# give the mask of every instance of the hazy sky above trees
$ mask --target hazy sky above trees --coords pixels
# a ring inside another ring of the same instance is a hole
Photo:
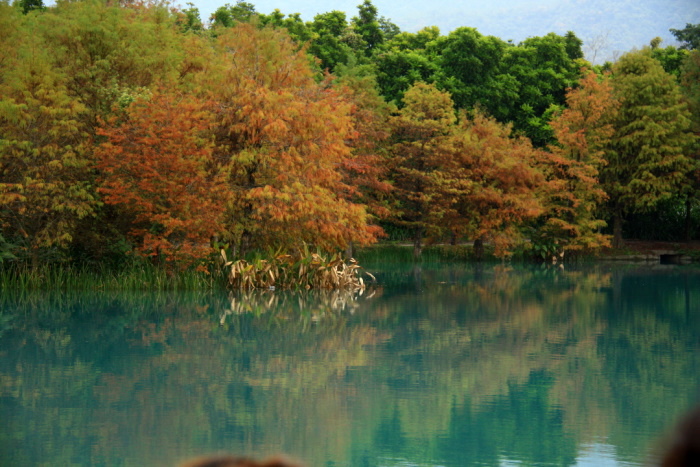
[[[517,43],[531,36],[540,36],[552,32],[562,34],[572,29],[584,42],[584,50],[590,58],[596,48],[597,61],[614,59],[622,53],[648,44],[656,35],[664,39],[663,45],[671,45],[675,43],[669,28],[682,29],[686,23],[700,23],[700,3],[696,0],[491,0],[436,0],[429,2],[422,0],[374,0],[373,4],[378,8],[378,13],[396,24],[404,31],[415,32],[426,26],[438,26],[444,35],[461,26],[476,27],[483,35],[491,35]],[[251,0],[258,12],[267,14],[278,8],[284,14],[300,13],[303,20],[311,21],[316,14],[337,10],[346,12],[349,19],[357,14],[357,7],[363,0]],[[213,11],[226,3],[235,4],[236,0],[191,0],[200,10],[202,20],[207,21]]]

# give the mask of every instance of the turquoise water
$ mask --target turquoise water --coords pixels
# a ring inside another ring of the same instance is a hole
[[[0,466],[174,466],[189,457],[217,451],[261,457],[282,452],[315,466],[636,466],[648,464],[661,438],[680,414],[700,400],[700,269],[671,266],[592,266],[566,269],[495,266],[398,265],[377,273],[378,284],[362,294],[260,292],[234,296],[198,294],[51,293],[0,297]]]

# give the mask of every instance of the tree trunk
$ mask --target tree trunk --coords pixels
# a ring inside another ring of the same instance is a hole
[[[616,209],[614,214],[613,229],[613,248],[624,248],[624,242],[622,234],[622,224],[623,220],[622,218],[622,214],[619,209]]]
[[[684,231],[684,239],[687,243],[691,241],[691,218],[692,220],[691,213],[692,206],[691,197],[686,198],[685,207]]]
[[[414,246],[413,253],[414,259],[418,259],[421,257],[422,253],[422,235],[421,231],[417,231],[414,238]]]
[[[39,257],[39,253],[38,249],[31,249],[31,267],[33,272],[39,271],[40,265]]]
[[[345,252],[345,259],[348,260],[352,259],[355,255],[355,251],[354,244],[351,240],[346,247]]]
[[[241,235],[240,239],[238,243],[238,250],[236,258],[239,259],[244,259],[248,252],[249,252],[251,240],[251,235],[246,229]]]
[[[473,252],[475,260],[480,261],[482,261],[484,257],[484,248],[483,239],[479,238],[474,241],[473,246]]]

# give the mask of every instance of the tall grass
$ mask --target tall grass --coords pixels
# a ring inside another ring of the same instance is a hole
[[[20,264],[0,265],[0,290],[5,291],[58,290],[119,290],[128,291],[157,290],[161,291],[170,290],[186,291],[218,289],[222,288],[222,280],[215,274],[192,270],[172,272],[145,262],[116,269],[110,269],[98,267],[86,267],[67,265],[53,265],[37,268],[33,268]]]
[[[134,261],[120,267],[67,265],[59,263],[34,268],[22,263],[0,263],[0,291],[73,290],[160,291],[192,291],[278,287],[283,288],[308,289],[364,288],[364,280],[373,280],[367,269],[417,261],[424,263],[465,262],[472,260],[471,247],[467,246],[438,245],[425,247],[419,260],[414,259],[412,246],[380,245],[358,250],[357,257],[363,267],[354,262],[343,261],[339,255],[325,255],[304,250],[293,256],[269,253],[262,256],[228,263],[224,269],[214,263],[208,272],[194,270],[172,271],[145,261]]]

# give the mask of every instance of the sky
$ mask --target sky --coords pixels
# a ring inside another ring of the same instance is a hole
[[[676,45],[675,38],[669,33],[669,28],[682,29],[687,23],[700,24],[700,1],[696,0],[432,0],[372,0],[380,15],[396,24],[402,31],[415,32],[427,26],[438,26],[443,36],[460,26],[475,27],[481,33],[517,43],[529,37],[545,35],[550,32],[564,34],[571,29],[584,43],[584,51],[590,60],[591,47],[598,47],[599,59],[612,59],[624,52],[647,45],[652,38],[659,36],[664,40],[663,45]],[[246,0],[254,5],[257,12],[267,14],[278,8],[283,14],[299,13],[304,21],[312,21],[316,14],[337,10],[346,12],[348,20],[357,15],[357,7],[364,0]],[[199,9],[202,20],[206,22],[214,10],[227,3],[235,4],[235,0],[189,0]],[[187,0],[174,0],[183,6]]]

